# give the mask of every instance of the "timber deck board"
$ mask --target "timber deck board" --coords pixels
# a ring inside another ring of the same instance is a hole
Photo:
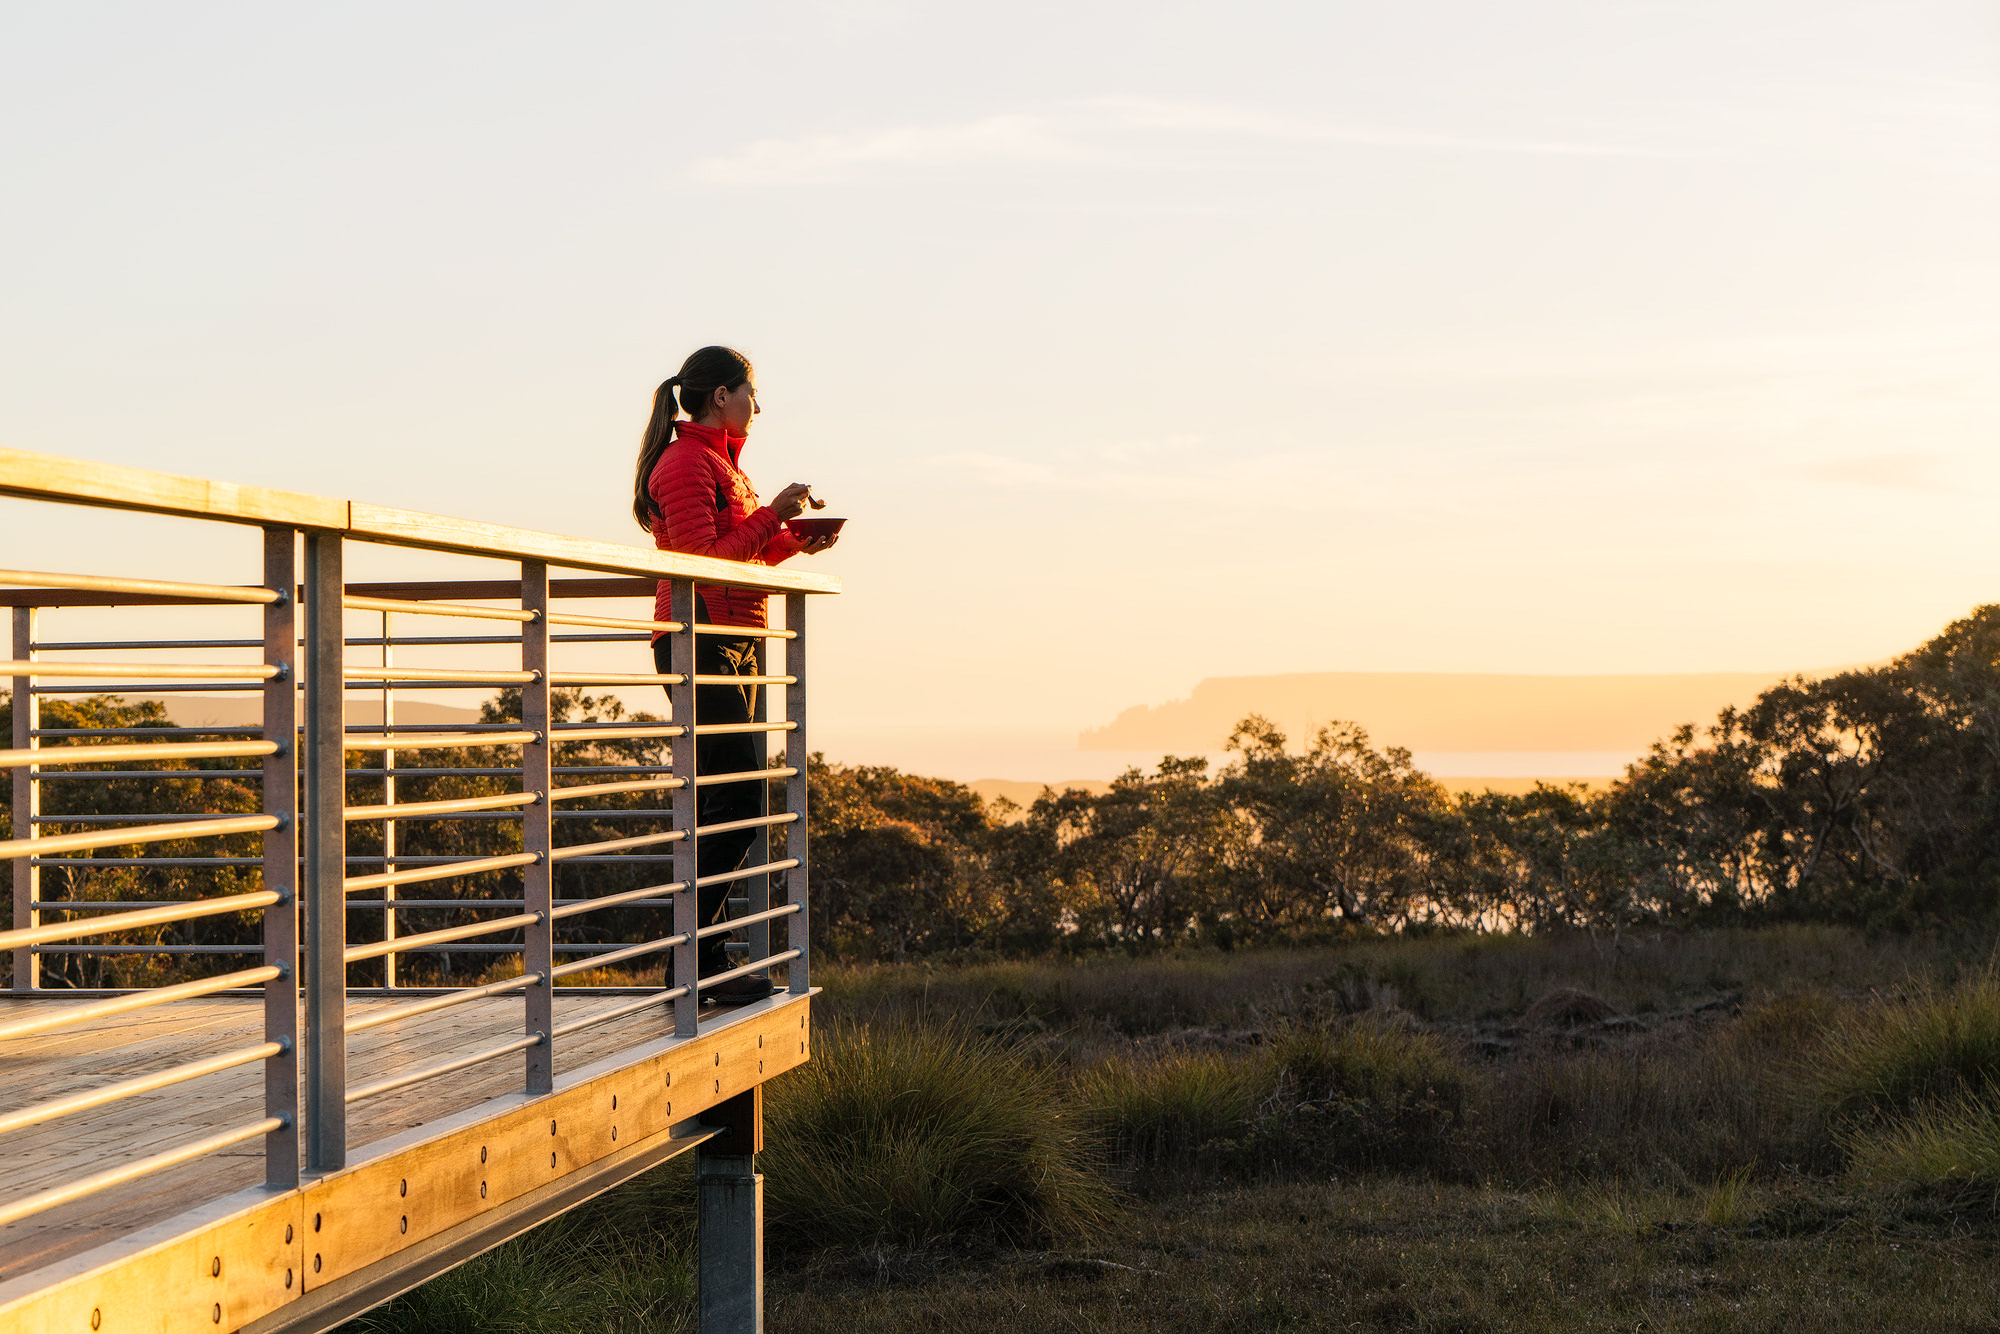
[[[252,1063],[10,1133],[0,1165],[0,1202],[18,1199],[235,1126],[263,1118],[263,1062]],[[261,997],[195,998],[0,1045],[0,1111],[11,1111],[263,1041]],[[0,1227],[0,1281],[13,1278],[264,1180],[264,1143],[260,1139]],[[354,1034],[349,1038],[348,1083],[355,1088],[507,1042],[523,1032],[523,1002],[514,996],[483,999]],[[348,1106],[350,1151],[523,1087],[524,1053],[516,1053]],[[671,1032],[670,1005],[663,1005],[559,1039],[554,1050],[558,1074]],[[559,989],[554,1002],[558,1024],[635,999]],[[88,1002],[47,996],[0,999],[0,1019]],[[351,1017],[410,1002],[403,998],[353,997],[347,1002]]]

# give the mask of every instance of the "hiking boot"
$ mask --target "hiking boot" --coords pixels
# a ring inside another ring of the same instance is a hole
[[[730,979],[702,992],[703,998],[719,1005],[736,1005],[749,1003],[765,999],[774,994],[774,988],[767,975],[759,973],[753,973]]]

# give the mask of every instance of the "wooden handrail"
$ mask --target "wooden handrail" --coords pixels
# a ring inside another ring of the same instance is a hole
[[[556,566],[654,578],[693,578],[709,583],[807,593],[839,593],[837,577],[546,533],[392,507],[234,484],[0,447],[0,495],[248,524],[277,524],[342,532],[355,540],[484,556],[545,561]]]

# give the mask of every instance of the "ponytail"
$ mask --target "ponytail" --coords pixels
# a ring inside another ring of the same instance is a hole
[[[655,394],[652,413],[644,433],[636,468],[633,512],[638,525],[650,532],[660,512],[650,492],[650,477],[661,456],[674,437],[678,409],[674,389],[683,379],[677,375],[661,384]]]
[[[633,512],[638,525],[650,532],[661,513],[651,494],[649,479],[675,435],[679,404],[676,400],[676,388],[697,418],[711,401],[716,388],[734,391],[747,382],[752,374],[751,364],[742,354],[724,346],[707,346],[689,355],[677,374],[660,385],[655,395],[652,413],[643,436],[635,474]]]

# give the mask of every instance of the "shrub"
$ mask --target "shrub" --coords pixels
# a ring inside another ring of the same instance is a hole
[[[2000,983],[1990,974],[1948,990],[1923,989],[1904,1004],[1883,1004],[1830,1029],[1806,1084],[1822,1113],[1837,1123],[1915,1113],[1982,1090],[2000,1077]]]
[[[773,1082],[767,1113],[768,1134],[759,1169],[765,1173],[770,1229],[778,1239],[807,1247],[831,1242],[920,1246],[955,1238],[983,1237],[1013,1241],[1078,1234],[1112,1215],[1115,1195],[1091,1165],[1092,1147],[1075,1115],[1061,1102],[1054,1078],[1023,1053],[958,1025],[834,1025],[823,1026],[813,1061]]]

